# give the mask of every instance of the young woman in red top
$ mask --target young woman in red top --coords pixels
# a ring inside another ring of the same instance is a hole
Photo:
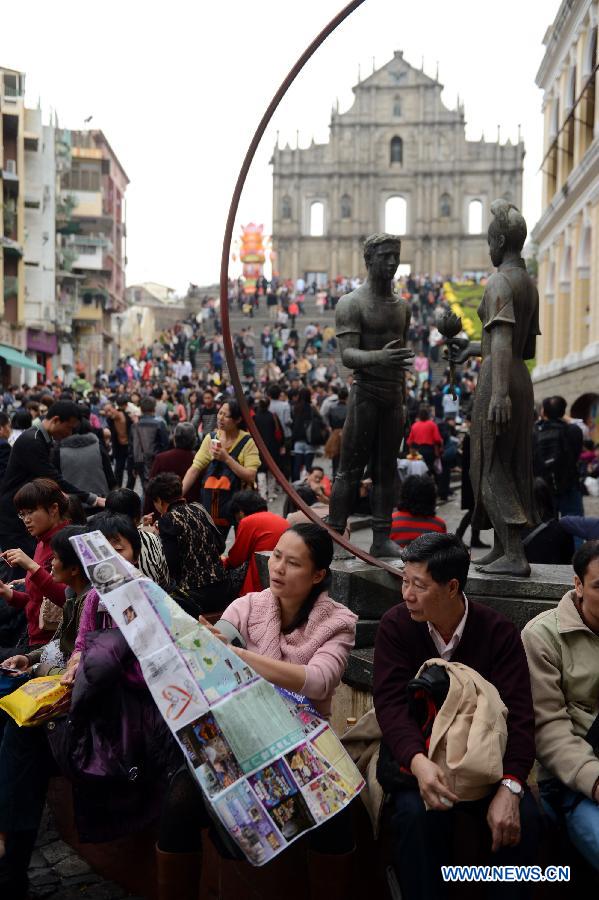
[[[30,535],[38,540],[33,558],[18,548],[6,550],[1,555],[11,567],[18,567],[26,571],[23,591],[14,589],[11,585],[0,582],[0,595],[10,606],[24,610],[27,622],[28,651],[47,643],[53,632],[41,629],[39,625],[39,617],[42,600],[46,597],[59,607],[64,606],[66,585],[54,581],[50,572],[53,554],[50,544],[52,536],[68,524],[68,499],[56,483],[50,479],[38,478],[24,485],[13,498],[18,513]],[[7,655],[13,655],[11,649]]]

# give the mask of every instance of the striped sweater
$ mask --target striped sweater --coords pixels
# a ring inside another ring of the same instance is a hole
[[[392,516],[392,523],[390,536],[392,540],[398,542],[401,546],[405,546],[413,540],[422,534],[431,532],[446,533],[447,530],[445,522],[439,516],[414,515],[405,510],[396,510]]]

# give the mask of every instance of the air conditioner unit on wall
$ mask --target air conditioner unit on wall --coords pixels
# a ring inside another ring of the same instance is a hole
[[[12,159],[6,159],[5,162],[5,171],[11,174],[16,175],[17,168],[16,165],[16,160]]]

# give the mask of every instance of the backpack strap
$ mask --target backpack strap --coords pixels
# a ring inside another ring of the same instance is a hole
[[[233,460],[237,460],[242,450],[246,445],[249,441],[251,436],[247,433],[238,443],[233,450],[229,454]]]

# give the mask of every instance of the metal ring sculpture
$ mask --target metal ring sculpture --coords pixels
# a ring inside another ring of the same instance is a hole
[[[398,569],[360,549],[323,522],[300,497],[275,463],[252,419],[237,369],[229,319],[228,292],[228,269],[233,231],[241,194],[252,162],[261,139],[273,115],[287,91],[305,65],[330,34],[366,0],[353,0],[338,13],[311,43],[292,68],[278,89],[261,119],[247,151],[238,177],[229,209],[222,249],[220,277],[220,307],[224,347],[230,375],[245,422],[264,460],[278,483],[295,504],[313,522],[327,529],[335,542],[354,555],[365,562],[383,569],[399,578],[400,574]]]

